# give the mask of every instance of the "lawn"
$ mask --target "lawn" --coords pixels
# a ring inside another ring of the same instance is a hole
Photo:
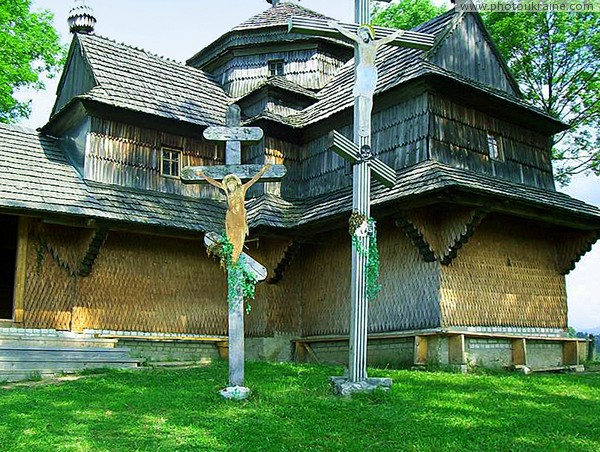
[[[0,450],[5,451],[88,451],[171,450],[366,451],[467,451],[571,450],[600,451],[600,374],[522,375],[518,374],[464,375],[439,372],[371,371],[372,376],[393,377],[394,385],[390,392],[356,396],[351,399],[340,399],[330,394],[327,377],[341,373],[340,368],[285,364],[248,363],[246,367],[247,384],[255,391],[249,400],[242,402],[225,401],[217,393],[227,379],[227,368],[224,362],[205,367],[175,370],[115,371],[56,384],[35,384],[29,387],[6,385],[0,391]]]

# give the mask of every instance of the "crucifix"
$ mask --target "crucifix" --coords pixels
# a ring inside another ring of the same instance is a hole
[[[331,149],[353,164],[353,214],[366,220],[370,217],[370,180],[372,176],[386,187],[394,187],[396,180],[396,171],[374,156],[371,146],[371,131],[373,98],[377,84],[378,76],[376,61],[377,51],[385,45],[389,45],[426,50],[432,47],[434,36],[411,31],[396,30],[371,26],[370,0],[355,0],[355,24],[348,24],[313,18],[291,17],[289,24],[289,32],[349,40],[354,44],[355,51],[354,114],[354,142],[335,131],[331,132],[329,138]],[[379,381],[367,378],[366,366],[367,362],[367,306],[366,279],[367,257],[364,252],[369,246],[369,234],[358,234],[352,245],[351,305],[349,360],[348,378],[332,378],[337,392],[344,395],[350,392],[371,389],[375,387],[389,387],[391,381]],[[365,224],[360,230],[367,229]]]
[[[227,198],[228,207],[225,219],[225,231],[227,239],[232,246],[231,257],[231,265],[228,269],[228,290],[229,378],[229,387],[220,392],[224,397],[240,399],[245,398],[250,391],[244,387],[244,301],[243,286],[240,279],[242,269],[256,281],[263,281],[266,277],[266,269],[243,251],[244,242],[248,232],[247,216],[244,203],[247,190],[255,183],[280,181],[284,176],[287,169],[282,165],[242,165],[241,160],[241,143],[257,143],[263,138],[263,131],[257,127],[241,127],[241,116],[239,106],[233,105],[228,108],[226,127],[208,127],[203,134],[207,141],[220,141],[226,143],[225,156],[225,165],[185,167],[182,171],[181,180],[187,184],[210,184],[224,191]],[[219,240],[219,235],[212,233],[207,233],[204,240],[207,247],[215,246]]]

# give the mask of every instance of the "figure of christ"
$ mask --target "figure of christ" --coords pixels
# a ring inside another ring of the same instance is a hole
[[[225,219],[225,225],[226,235],[229,241],[233,246],[232,258],[233,264],[237,262],[243,250],[245,239],[249,232],[247,221],[247,214],[245,206],[245,198],[247,190],[261,178],[271,165],[267,164],[250,180],[243,185],[238,175],[232,174],[228,174],[220,182],[208,176],[201,171],[197,171],[197,175],[202,177],[210,184],[224,191],[227,198],[228,208]]]
[[[355,77],[355,82],[353,94],[355,99],[358,98],[360,114],[359,136],[364,137],[370,134],[370,126],[373,103],[373,98],[378,79],[378,73],[376,63],[376,58],[378,49],[402,36],[405,31],[399,30],[381,39],[376,40],[373,33],[373,29],[367,25],[360,26],[355,34],[347,30],[338,22],[331,21],[327,24],[333,28],[337,29],[340,33],[357,44],[357,61]]]

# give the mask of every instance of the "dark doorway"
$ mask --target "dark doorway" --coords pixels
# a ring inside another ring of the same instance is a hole
[[[0,215],[0,319],[13,319],[13,303],[16,261],[18,217]]]

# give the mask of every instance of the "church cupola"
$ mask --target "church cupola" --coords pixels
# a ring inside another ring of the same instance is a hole
[[[68,23],[71,33],[94,34],[94,27],[96,23],[96,19],[93,13],[93,9],[88,5],[86,0],[76,0],[72,9],[70,10],[68,18]]]

